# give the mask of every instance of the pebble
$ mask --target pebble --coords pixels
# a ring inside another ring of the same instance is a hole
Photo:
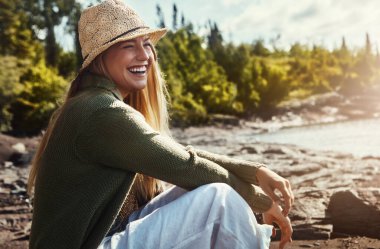
[[[26,149],[25,145],[22,143],[18,143],[13,145],[12,144],[12,148],[19,153],[25,153],[27,152]]]
[[[305,248],[312,248],[313,246],[314,245],[306,244],[302,244],[304,245],[300,245],[300,247]]]
[[[9,168],[13,166],[13,162],[9,161],[5,161],[4,163],[4,167],[7,168]]]

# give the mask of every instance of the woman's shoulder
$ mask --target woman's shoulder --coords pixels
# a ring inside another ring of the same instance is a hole
[[[87,112],[91,112],[100,109],[111,107],[115,105],[122,105],[123,102],[118,99],[106,90],[102,89],[93,89],[81,92],[67,102],[68,109]]]
[[[81,119],[87,119],[91,116],[99,116],[100,112],[103,116],[108,115],[129,114],[134,115],[143,116],[133,108],[116,97],[110,92],[106,90],[102,89],[92,89],[94,90],[82,92],[68,101],[65,111],[66,115],[79,117]]]

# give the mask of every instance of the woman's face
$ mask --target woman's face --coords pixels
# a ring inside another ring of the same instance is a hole
[[[153,52],[151,43],[148,36],[143,36],[115,44],[106,51],[104,57],[104,64],[109,75],[114,82],[124,98],[131,92],[143,89],[147,84],[148,70],[150,67],[153,60]]]

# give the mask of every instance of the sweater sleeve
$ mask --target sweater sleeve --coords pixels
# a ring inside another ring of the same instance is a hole
[[[131,108],[117,107],[109,107],[94,112],[83,125],[79,131],[75,144],[75,149],[79,159],[89,162],[108,167],[112,167],[142,174],[148,175],[184,188],[190,190],[202,185],[215,182],[220,182],[228,184],[238,192],[247,202],[255,212],[265,212],[272,206],[272,200],[267,196],[257,191],[254,186],[237,177],[231,172],[214,162],[202,157],[198,157],[196,153],[192,151],[188,151],[181,145],[175,142],[174,140],[155,131],[146,123],[142,115],[138,112]]]
[[[254,184],[258,186],[259,184],[256,177],[257,170],[261,167],[266,167],[266,165],[260,163],[239,159],[232,158],[227,156],[209,152],[195,148],[191,146],[186,146],[186,150],[190,151],[194,151],[198,156],[209,160],[218,164],[224,168],[231,172],[241,179],[246,181],[249,183]]]

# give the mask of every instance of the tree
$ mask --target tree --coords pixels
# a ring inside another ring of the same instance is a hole
[[[22,58],[26,58],[34,60],[38,60],[42,56],[41,46],[38,42],[34,40],[32,30],[26,25],[27,21],[27,16],[22,7],[24,3],[20,0],[9,1],[5,0],[0,0],[0,54],[5,55],[11,55]]]
[[[297,42],[292,45],[289,51],[289,55],[292,57],[307,57],[308,55],[308,48],[306,46],[302,45],[301,44]]]
[[[271,115],[271,111],[275,109],[278,104],[288,95],[289,91],[289,85],[286,72],[284,68],[276,65],[271,65],[262,60],[258,63],[260,63],[261,71],[257,81],[255,82],[256,88],[258,92],[260,97],[259,106],[259,110],[262,116],[267,117]]]
[[[214,54],[214,56],[218,56],[218,54],[223,47],[223,37],[220,31],[216,22],[212,23],[210,19],[209,21],[208,24],[210,30],[208,36],[207,34],[208,47]]]
[[[45,45],[45,49],[46,63],[51,66],[57,66],[58,62],[59,46],[56,41],[56,39],[54,31],[54,27],[60,24],[63,17],[71,16],[70,15],[72,11],[77,11],[77,7],[75,5],[75,0],[24,0],[24,10],[27,11],[29,20],[28,23],[29,27],[34,30],[34,35],[37,39],[38,37],[37,33],[42,30],[46,31],[46,36],[42,39]]]
[[[74,37],[74,52],[75,56],[71,58],[73,59],[67,63],[73,64],[75,65],[74,70],[78,70],[81,65],[83,60],[82,58],[80,42],[79,41],[78,22],[80,18],[80,15],[82,11],[82,7],[81,4],[76,2],[74,5],[73,9],[69,15],[68,21],[67,22],[66,31]],[[63,61],[61,60],[66,60],[66,58],[61,58],[59,63]],[[65,74],[61,74],[64,75],[65,77]]]
[[[185,27],[186,25],[185,17],[183,11],[181,14],[181,28]]]
[[[253,55],[261,56],[265,57],[270,55],[270,50],[265,47],[264,42],[263,40],[259,39],[254,42],[252,46],[252,51]]]
[[[366,56],[371,56],[372,54],[372,46],[369,35],[370,34],[366,33],[365,51]]]
[[[0,132],[10,131],[12,127],[11,126],[13,115],[11,111],[11,105],[14,101],[17,96],[21,91],[23,86],[19,81],[21,76],[25,73],[25,68],[29,67],[30,61],[26,60],[20,60],[13,56],[0,56],[0,68],[3,70],[0,70]]]
[[[164,15],[161,8],[159,4],[157,4],[156,7],[156,12],[158,19],[158,27],[163,28],[165,27],[165,24]]]
[[[9,109],[13,115],[11,125],[12,123],[13,132],[18,135],[34,135],[40,132],[41,129],[45,128],[52,113],[58,106],[58,100],[62,97],[67,85],[66,81],[53,69],[46,67],[43,60],[38,63],[38,64],[28,68],[21,76],[19,80],[21,88]]]
[[[178,24],[177,26],[178,14],[178,10],[176,5],[174,2],[173,7],[173,14],[172,27],[174,31],[177,30]]]

